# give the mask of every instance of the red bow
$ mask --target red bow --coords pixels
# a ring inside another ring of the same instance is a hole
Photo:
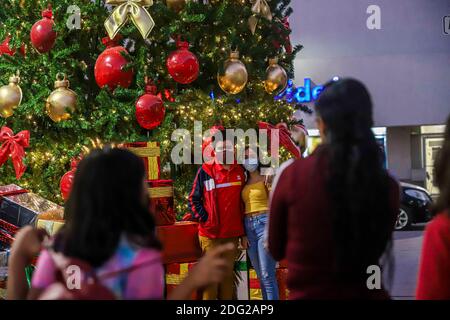
[[[279,134],[280,144],[281,145],[287,149],[294,157],[299,158],[301,157],[300,151],[296,145],[295,144],[291,137],[291,134],[286,124],[284,123],[280,123],[275,126],[269,123],[265,122],[259,122],[258,124],[260,129],[264,129],[268,130],[268,135],[270,138],[271,134],[271,130],[277,129],[279,130]]]
[[[0,45],[0,57],[2,54],[6,54],[11,56],[14,55],[15,51],[16,50],[11,50],[9,46],[9,42],[11,37],[9,36],[7,37],[6,37],[4,41]]]
[[[288,54],[291,54],[292,52],[292,46],[290,38],[290,35],[287,35],[285,39],[285,49]],[[290,31],[291,30],[290,26],[289,19],[290,18],[287,17],[283,18],[282,23],[284,25],[285,29]]]
[[[11,129],[5,126],[0,129],[0,142],[4,143],[0,146],[0,167],[11,157],[15,171],[17,180],[22,176],[26,169],[26,167],[23,163],[23,158],[25,155],[24,147],[25,148],[29,147],[29,142],[30,134],[28,130],[22,131],[15,135]]]
[[[292,45],[290,38],[290,35],[288,35],[284,37],[283,42],[285,43],[281,44],[280,41],[274,40],[273,39],[273,44],[277,50],[278,49],[283,45],[285,47],[286,53],[291,54],[293,50]],[[291,31],[290,25],[288,17],[286,17],[281,20],[281,23],[286,31]],[[277,33],[281,33],[281,31],[278,27],[277,32]]]
[[[2,56],[2,54],[6,54],[12,56],[15,54],[16,50],[10,48],[9,43],[11,39],[10,35],[9,37],[8,35],[3,42],[3,43],[0,44],[0,56]],[[22,46],[20,48],[20,52],[24,57],[26,53],[25,45],[23,43]]]

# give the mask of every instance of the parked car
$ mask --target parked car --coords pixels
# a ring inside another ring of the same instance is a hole
[[[430,206],[432,203],[432,199],[428,191],[421,187],[412,184],[401,182],[401,202],[400,209],[395,226],[395,230],[404,230],[409,228],[412,224],[428,222],[431,218]]]

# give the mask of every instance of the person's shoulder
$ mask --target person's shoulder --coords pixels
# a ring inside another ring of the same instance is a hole
[[[401,189],[399,180],[392,175],[393,174],[388,171],[387,170],[387,174],[388,184],[390,192],[394,192],[399,194]]]
[[[214,172],[214,168],[213,165],[204,163],[199,168],[197,172],[197,174],[200,178],[204,178],[209,176],[213,176]]]
[[[237,171],[239,173],[243,174],[245,171],[242,165],[238,164],[234,164],[233,167],[233,169]]]
[[[285,170],[292,166],[292,164],[297,160],[292,158],[284,162],[280,165],[276,172],[277,175],[281,175]]]
[[[291,165],[289,166],[289,170],[296,171],[300,171],[310,167],[315,166],[317,162],[321,159],[321,152],[320,150],[316,150],[310,155],[309,156],[296,159],[292,159]]]
[[[399,181],[391,172],[387,171],[386,170],[388,179],[390,185],[392,186],[396,186],[400,187],[400,185]]]

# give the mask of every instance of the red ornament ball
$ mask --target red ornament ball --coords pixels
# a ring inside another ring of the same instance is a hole
[[[131,84],[134,76],[134,72],[132,69],[124,70],[122,69],[130,62],[121,53],[129,54],[124,47],[117,45],[117,36],[113,41],[108,37],[102,39],[102,41],[107,47],[104,52],[101,53],[98,58],[95,65],[94,73],[96,81],[99,87],[103,88],[104,86],[108,86],[111,90],[115,90],[119,86],[123,88],[128,88]]]
[[[42,19],[35,23],[32,27],[30,34],[31,42],[34,48],[40,53],[45,53],[51,50],[55,43],[57,35],[56,31],[54,31],[54,23],[52,10],[50,5],[49,8],[42,12]]]
[[[168,58],[166,63],[168,71],[172,78],[177,82],[183,84],[187,84],[191,83],[197,79],[199,74],[199,62],[197,58],[193,53],[189,51],[189,42],[184,42],[178,41],[177,44],[178,49],[170,54]]]
[[[165,115],[165,108],[163,102],[160,97],[156,96],[156,87],[153,85],[146,85],[146,93],[140,97],[136,103],[136,111],[135,115],[137,121],[142,128],[149,130],[151,130],[159,126],[163,122]]]
[[[75,175],[76,169],[78,164],[78,160],[74,159],[73,159],[71,163],[71,170],[64,174],[60,181],[60,190],[64,201],[68,201],[72,187],[73,182]]]

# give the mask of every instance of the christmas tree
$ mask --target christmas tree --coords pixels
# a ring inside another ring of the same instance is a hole
[[[115,30],[122,36],[120,43],[127,51],[119,54],[128,61],[122,72],[132,74],[129,88],[99,87],[94,72],[96,61],[106,47],[102,41],[107,35],[104,23],[121,2],[125,7],[127,1],[114,1],[114,6],[108,5],[108,1],[94,0],[3,0],[0,5],[0,42],[5,41],[0,48],[0,85],[7,85],[9,77],[19,71],[23,99],[10,117],[0,118],[0,127],[7,126],[17,133],[22,130],[30,130],[30,145],[23,160],[28,169],[18,182],[10,161],[0,167],[0,184],[16,183],[58,203],[63,203],[58,186],[62,175],[70,169],[71,159],[97,144],[149,141],[159,142],[161,146],[161,165],[171,169],[165,171],[166,178],[174,178],[178,214],[186,211],[186,199],[196,169],[194,165],[169,166],[171,150],[175,142],[170,140],[173,129],[184,128],[193,132],[194,120],[203,122],[203,130],[219,123],[226,127],[247,129],[257,127],[258,120],[275,123],[291,121],[293,112],[301,106],[281,100],[274,101],[274,95],[266,92],[264,82],[270,58],[278,58],[278,64],[285,69],[289,78],[293,78],[293,62],[301,46],[290,46],[288,18],[292,13],[289,0],[275,1],[226,0],[220,1],[156,0],[148,6],[152,1],[129,1],[136,7],[149,13],[155,24],[147,38],[143,37],[142,30],[149,30],[149,25],[140,26],[131,19]],[[135,117],[137,99],[144,94],[147,79],[152,80],[164,100],[165,114],[163,122],[152,130],[142,129]],[[178,41],[188,41],[190,52],[198,58],[200,69],[197,79],[189,84],[177,83],[168,72],[166,64],[168,56],[176,50]],[[228,94],[220,89],[217,76],[231,50],[239,50],[240,58],[248,73],[248,82],[243,90],[237,94]],[[54,89],[54,83],[58,73],[61,81],[64,74],[70,82],[70,87],[77,95],[76,107],[67,111],[63,117],[50,117],[45,101]],[[53,28],[57,33],[55,43],[48,52],[40,53],[29,35],[33,25],[43,18],[42,13],[50,3],[54,20]]]

